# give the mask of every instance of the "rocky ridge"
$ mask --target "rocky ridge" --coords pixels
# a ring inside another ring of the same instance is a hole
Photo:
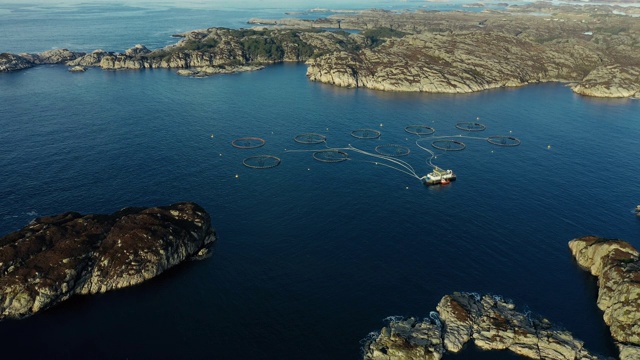
[[[598,292],[597,305],[603,312],[603,317],[620,352],[620,360],[640,359],[640,253],[628,243],[621,240],[588,236],[575,239],[569,242],[569,247],[578,264],[593,275],[598,277]]]
[[[549,1],[519,6],[509,6],[506,11],[487,10],[480,12],[443,12],[431,11],[399,12],[380,10],[361,11],[352,15],[341,14],[315,20],[290,19],[272,20],[251,19],[250,23],[289,28],[337,28],[361,30],[365,43],[389,41],[379,29],[389,29],[419,38],[429,38],[429,34],[447,35],[454,39],[431,49],[415,47],[410,40],[394,43],[395,49],[387,47],[374,47],[350,53],[331,53],[312,61],[308,74],[310,79],[339,86],[364,87],[383,90],[443,92],[452,93],[478,91],[503,86],[515,86],[544,81],[560,81],[576,83],[572,88],[574,92],[588,96],[607,97],[640,97],[639,86],[640,61],[637,55],[640,51],[640,24],[634,17],[617,14],[625,7],[580,5],[553,5]],[[498,55],[492,52],[495,43],[491,41],[472,42],[469,33],[485,34],[490,39],[489,34],[507,36],[510,47],[500,46]],[[570,76],[557,77],[553,70],[557,68],[556,55],[561,55],[562,67]],[[478,55],[463,49],[461,55],[453,42],[474,46]],[[465,70],[475,68],[480,71],[477,80],[464,74]],[[538,76],[538,70],[548,65],[551,71]],[[412,53],[423,55],[427,58],[405,56]],[[589,54],[583,62],[581,53]]]
[[[582,341],[574,338],[568,331],[560,329],[544,318],[532,316],[530,313],[517,311],[515,305],[497,296],[457,292],[443,297],[437,306],[437,312],[432,312],[429,318],[419,321],[414,318],[405,319],[391,318],[388,326],[383,328],[379,334],[373,332],[364,345],[364,359],[375,360],[405,359],[410,360],[424,359],[429,360],[440,360],[446,352],[455,353],[461,350],[466,343],[472,340],[477,347],[486,350],[509,350],[518,355],[533,359],[591,360],[604,358],[589,353],[584,347]]]
[[[179,42],[161,49],[151,50],[139,44],[121,54],[97,50],[89,54],[75,53],[65,50],[55,50],[56,54],[0,54],[0,71],[20,70],[41,63],[65,63],[70,66],[97,67],[109,70],[163,68],[190,69],[179,73],[197,76],[261,69],[263,65],[281,62],[308,62],[308,79],[345,87],[365,87],[380,90],[449,93],[464,93],[550,81],[570,82],[574,92],[588,96],[607,97],[640,97],[640,23],[630,16],[618,15],[616,6],[556,6],[548,3],[509,7],[507,11],[486,10],[481,12],[397,12],[374,10],[337,14],[327,18],[312,20],[293,19],[271,20],[251,19],[251,23],[271,26],[236,30],[220,28],[197,30],[175,35],[181,38]],[[363,30],[359,34],[323,31],[317,28],[345,28]],[[548,16],[522,15],[549,11]]]
[[[513,36],[501,33],[467,32],[463,33],[425,33],[390,39],[376,49],[365,49],[355,54],[346,52],[329,54],[309,61],[307,76],[312,80],[347,87],[364,87],[379,90],[431,92],[436,93],[466,93],[501,87],[521,86],[526,84],[553,81],[579,81],[587,75],[589,66],[601,63],[602,54],[577,43],[568,49],[554,46],[546,46]]]
[[[0,238],[0,320],[8,318],[24,318],[46,309],[76,294],[95,294],[138,284],[155,276],[189,258],[206,256],[209,248],[216,238],[210,223],[210,217],[204,209],[193,203],[177,203],[173,205],[149,208],[126,208],[109,215],[86,215],[70,212],[54,216],[37,218],[20,230]]]

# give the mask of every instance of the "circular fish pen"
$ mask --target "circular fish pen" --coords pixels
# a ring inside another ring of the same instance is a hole
[[[484,131],[486,128],[486,126],[480,123],[474,122],[458,122],[455,126],[457,129],[471,132]]]
[[[494,145],[511,147],[520,145],[521,141],[517,138],[510,136],[491,136],[487,138],[488,142]]]
[[[381,136],[381,132],[373,129],[358,129],[351,132],[351,136],[352,136],[359,139],[376,139],[380,137]]]
[[[348,159],[348,154],[342,151],[333,149],[329,149],[325,150],[318,151],[313,153],[313,158],[318,161],[328,163],[335,163],[344,161]]]
[[[242,138],[234,139],[231,143],[233,147],[241,149],[249,149],[258,148],[264,146],[266,142],[264,139],[255,137],[246,137]]]
[[[303,134],[300,134],[294,137],[294,141],[298,143],[305,144],[317,144],[322,143],[326,141],[326,137],[324,135],[313,133],[307,133]]]
[[[395,144],[385,144],[376,146],[375,151],[381,155],[393,157],[397,157],[406,156],[410,154],[410,149],[404,146]]]
[[[460,151],[465,149],[466,145],[462,142],[454,140],[435,140],[437,141],[433,141],[431,145],[435,148],[440,150],[447,151]]]
[[[429,126],[423,125],[411,125],[404,128],[405,132],[420,136],[430,135],[434,133],[435,129]]]
[[[281,161],[280,158],[270,155],[259,155],[255,156],[252,156],[245,159],[243,161],[244,166],[255,169],[266,169],[275,167],[279,165]]]

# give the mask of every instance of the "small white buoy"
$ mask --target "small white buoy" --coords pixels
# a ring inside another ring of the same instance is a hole
[[[308,168],[308,171],[310,171],[310,168]]]
[[[384,124],[380,123],[380,127],[383,127],[383,125]]]
[[[547,149],[551,149],[551,145],[549,145],[548,144]]]
[[[239,175],[237,174],[236,173],[235,178],[239,178]]]
[[[218,155],[222,156],[222,154],[220,154]]]
[[[214,138],[214,134],[211,134],[210,138],[211,136],[212,140]]]
[[[406,187],[406,189],[409,189],[409,187]]]

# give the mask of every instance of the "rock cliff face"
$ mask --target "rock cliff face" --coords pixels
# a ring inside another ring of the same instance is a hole
[[[501,87],[520,86],[525,84],[552,81],[579,81],[589,72],[584,70],[600,61],[600,54],[577,43],[569,50],[546,46],[513,36],[500,33],[468,32],[464,33],[438,34],[430,33],[406,36],[400,39],[389,39],[381,46],[356,53],[339,53],[329,54],[309,61],[307,76],[312,80],[347,87],[364,87],[378,90],[411,91],[442,93],[466,93]]]
[[[621,240],[600,238],[591,236],[570,240],[569,246],[573,255],[580,266],[591,272],[592,275],[597,276],[599,289],[597,303],[598,307],[604,312],[603,316],[620,351],[620,360],[640,359],[640,253],[629,244]]]
[[[518,312],[513,304],[495,296],[466,293],[454,293],[443,297],[437,307],[437,313],[432,311],[430,318],[420,321],[413,319],[392,319],[387,327],[383,328],[380,333],[370,337],[364,346],[364,359],[373,359],[440,360],[445,352],[455,353],[461,350],[464,344],[472,339],[479,348],[487,350],[509,350],[519,355],[534,359],[588,360],[601,358],[588,352],[583,346],[583,342],[572,337],[570,333],[554,326],[547,319],[534,317],[528,313]]]
[[[34,66],[33,62],[21,56],[13,54],[7,53],[0,53],[0,72],[5,72],[21,70],[29,68]]]
[[[587,76],[578,84],[572,87],[573,91],[580,94],[590,96],[618,98],[631,97],[640,98],[640,66],[624,66],[616,64],[617,65],[599,66]]]
[[[76,294],[94,294],[138,284],[191,257],[204,256],[215,239],[209,216],[203,208],[193,203],[178,203],[168,206],[149,208],[126,208],[110,215],[83,215],[71,212],[49,217],[38,218],[22,229],[0,239],[0,319],[11,318],[23,318],[48,308]]]

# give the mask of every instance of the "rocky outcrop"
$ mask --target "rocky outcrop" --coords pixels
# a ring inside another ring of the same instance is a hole
[[[348,87],[364,87],[379,90],[431,92],[436,93],[466,93],[501,87],[521,86],[526,84],[553,81],[580,81],[586,74],[585,65],[600,63],[600,54],[576,43],[568,50],[539,44],[514,36],[498,33],[468,32],[464,33],[438,34],[428,33],[406,36],[400,39],[390,39],[381,46],[356,53],[345,52],[330,54],[309,61],[307,75],[310,80]]]
[[[112,53],[109,53],[101,49],[97,49],[90,53],[73,60],[66,63],[69,66],[99,66],[103,58],[108,55],[112,55]]]
[[[87,71],[86,70],[86,68],[82,66],[72,66],[74,67],[70,67],[68,71],[71,72],[78,73]]]
[[[133,47],[125,51],[125,55],[130,56],[137,56],[147,54],[151,52],[151,50],[150,50],[143,45],[142,44],[138,44]]]
[[[615,65],[601,66],[591,72],[578,84],[572,86],[573,91],[580,94],[590,96],[615,98],[634,97],[640,97],[640,66],[623,66],[615,63]]]
[[[41,53],[35,54],[22,54],[20,55],[30,60],[35,64],[60,64],[68,62],[76,59],[86,54],[82,52],[74,52],[67,49],[55,49],[53,50],[49,50]]]
[[[187,69],[181,69],[177,71],[177,75],[192,77],[204,77],[221,74],[231,74],[240,72],[253,71],[264,69],[264,66],[256,65],[246,65],[242,66],[224,66],[210,67]]]
[[[514,305],[497,296],[486,295],[482,296],[474,293],[454,293],[443,297],[437,307],[437,312],[432,312],[429,318],[419,321],[413,318],[407,319],[391,318],[388,326],[383,328],[379,334],[373,333],[364,345],[364,359],[375,359],[440,360],[446,352],[456,353],[461,350],[464,344],[471,340],[481,349],[490,350],[509,350],[521,356],[533,359],[591,360],[603,358],[590,354],[583,346],[583,342],[574,338],[570,333],[555,326],[546,319],[532,316],[529,312],[518,312]]]
[[[13,54],[7,53],[0,53],[0,72],[7,72],[21,70],[29,68],[34,66],[33,62],[21,56]]]
[[[142,45],[137,45],[121,53],[109,53],[102,50],[97,50],[73,61],[67,62],[68,66],[97,66],[108,70],[161,68],[186,69],[191,71],[179,71],[183,75],[210,75],[214,74],[256,70],[264,64],[283,62],[299,62],[308,60],[316,51],[333,51],[344,49],[347,36],[343,34],[293,31],[287,30],[235,30],[219,28],[211,28],[203,30],[196,30],[176,35],[182,38],[178,43],[157,50],[151,51]]]
[[[126,208],[109,215],[83,215],[72,212],[54,216],[37,218],[22,229],[0,239],[0,319],[11,318],[23,318],[48,308],[76,294],[94,294],[138,284],[155,276],[186,259],[196,256],[205,256],[215,237],[207,212],[195,203],[178,203],[171,205],[152,208]]]
[[[606,239],[593,236],[588,236],[569,241],[569,247],[574,257],[579,265],[598,277],[598,294],[597,305],[602,310],[605,323],[610,327],[610,331],[620,351],[620,360],[640,359],[640,253],[628,243],[618,239]]]
[[[19,55],[7,53],[0,54],[0,72],[7,72],[21,70],[42,64],[60,64],[72,61],[84,55],[82,52],[73,52],[66,49],[55,49],[36,54],[32,54],[24,53]]]

